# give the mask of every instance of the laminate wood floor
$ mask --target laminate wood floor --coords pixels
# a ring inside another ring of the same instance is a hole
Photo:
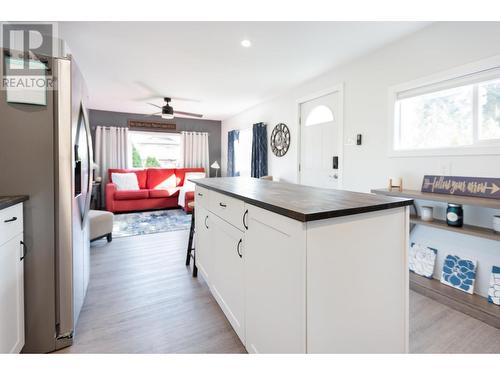
[[[410,290],[410,353],[500,353],[500,330],[469,316],[448,307],[416,292]]]
[[[104,240],[95,242],[91,248],[91,273],[87,296],[77,326],[73,345],[56,353],[246,353],[245,349],[201,278],[191,278],[191,271],[184,266],[188,230],[115,239],[109,245]],[[410,291],[410,352],[415,353],[500,353],[500,330],[492,327],[419,294]]]
[[[190,270],[185,265],[185,259],[188,236],[188,231],[171,232],[114,239],[109,245],[105,240],[96,241],[91,247],[91,274],[86,298],[77,325],[73,345],[60,351],[67,353],[247,353],[201,277],[192,279]]]

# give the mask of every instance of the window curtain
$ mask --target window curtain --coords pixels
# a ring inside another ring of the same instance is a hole
[[[251,170],[251,177],[259,178],[268,174],[267,146],[267,128],[266,124],[262,123],[253,124],[252,147]]]
[[[228,132],[228,149],[227,176],[229,177],[238,176],[240,171],[236,171],[235,168],[236,164],[235,163],[235,142],[239,141],[239,130],[232,130]]]
[[[191,132],[183,131],[181,134],[181,166],[185,168],[204,168],[207,176],[209,176],[210,171],[209,166],[209,148],[208,133],[204,132]]]
[[[128,168],[128,128],[120,127],[107,127],[99,126],[96,128],[95,141],[95,162],[97,166],[96,176],[100,174],[102,178],[101,202],[105,202],[105,187],[108,182],[108,168]]]

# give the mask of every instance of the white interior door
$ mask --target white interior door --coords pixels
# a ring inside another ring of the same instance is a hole
[[[299,181],[301,184],[334,189],[339,188],[341,151],[342,131],[341,117],[340,113],[341,107],[341,92],[337,91],[305,102],[300,104],[300,152]],[[335,156],[337,159],[337,164],[335,161]]]

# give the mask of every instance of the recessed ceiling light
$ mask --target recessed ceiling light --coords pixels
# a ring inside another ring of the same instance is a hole
[[[246,48],[251,47],[252,44],[250,40],[246,39],[245,39],[241,41],[241,45]]]

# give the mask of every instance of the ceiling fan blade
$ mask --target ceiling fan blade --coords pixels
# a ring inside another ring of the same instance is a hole
[[[155,100],[153,99],[163,100],[163,98],[168,97],[172,99],[173,100],[183,101],[196,102],[200,102],[200,100],[198,99],[179,97],[172,96],[168,95],[161,95],[158,90],[144,82],[140,81],[134,81],[135,85],[140,87],[142,90],[149,94],[148,96],[134,99],[138,101]]]
[[[202,118],[204,116],[201,114],[194,113],[179,111],[175,111],[174,109],[174,114],[177,114],[192,117]]]
[[[173,100],[171,101],[182,101],[195,102],[199,103],[200,101],[199,99],[187,98],[171,96],[167,96]]]
[[[162,109],[162,107],[153,103],[146,103],[148,104],[158,108]]]
[[[161,96],[158,91],[154,88],[150,86],[146,83],[141,81],[135,81],[134,84],[138,86],[144,91],[145,91],[152,97],[161,97]]]

